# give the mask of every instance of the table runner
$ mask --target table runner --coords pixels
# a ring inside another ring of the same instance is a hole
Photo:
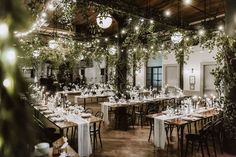
[[[70,114],[72,115],[68,115],[67,120],[76,123],[78,126],[78,153],[80,157],[89,157],[92,153],[91,142],[90,137],[89,122],[82,118],[77,115]]]
[[[170,117],[166,115],[164,115],[160,116],[154,117],[154,145],[159,148],[163,149],[165,148],[166,136],[165,126],[164,121],[170,118]]]
[[[109,118],[108,107],[109,109],[108,105],[103,103],[101,106],[101,111],[103,112],[104,116],[103,115],[103,120],[105,123],[105,124],[109,125]]]

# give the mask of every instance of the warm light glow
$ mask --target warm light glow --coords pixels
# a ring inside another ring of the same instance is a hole
[[[44,18],[48,17],[47,16],[47,15],[44,11],[42,14],[43,19]]]
[[[110,50],[108,50],[110,55],[115,55],[117,51],[116,47],[114,46],[113,46],[108,49]]]
[[[198,33],[200,36],[204,36],[205,34],[205,30],[204,29],[200,29],[198,32]]]
[[[48,42],[49,48],[54,49],[56,49],[58,47],[58,43],[54,40],[51,40]]]
[[[47,9],[51,11],[54,11],[56,7],[51,3],[49,5],[48,3]]]
[[[185,5],[189,5],[192,4],[192,0],[184,0],[183,2]]]
[[[106,43],[108,40],[108,38],[105,38]]]
[[[223,25],[219,25],[218,28],[219,31],[223,31],[224,30],[224,26]]]
[[[110,14],[106,13],[101,14],[99,13],[97,17],[96,21],[98,25],[98,26],[104,29],[106,29],[110,27],[112,23],[112,18]]]
[[[139,26],[135,26],[134,28],[136,32],[137,31],[139,30]]]
[[[5,79],[3,82],[3,86],[7,88],[9,88],[11,86],[12,82],[9,78]]]
[[[121,34],[125,34],[127,32],[123,29],[121,32]]]
[[[154,20],[150,20],[150,24],[153,24],[154,22]]]
[[[40,54],[40,51],[38,50],[34,50],[33,53],[33,57],[37,58]]]
[[[0,39],[4,39],[3,40],[7,38],[8,38],[9,33],[9,29],[7,24],[5,23],[0,23]]]
[[[16,61],[16,52],[14,48],[9,48],[5,50],[4,53],[4,61],[6,61],[11,64],[14,64]]]
[[[170,17],[171,15],[171,11],[169,9],[165,11],[164,14],[165,17]]]
[[[188,41],[190,40],[189,37],[186,37],[185,40]]]
[[[171,41],[175,44],[180,43],[182,41],[183,37],[182,33],[180,32],[174,32],[171,37]]]

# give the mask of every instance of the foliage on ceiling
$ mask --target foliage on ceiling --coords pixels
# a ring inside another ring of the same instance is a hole
[[[117,9],[108,8],[101,5],[95,5],[87,1],[80,0],[76,2],[71,0],[61,0],[57,2],[59,7],[54,10],[54,12],[60,12],[53,15],[62,15],[57,18],[59,23],[69,26],[73,25],[73,20],[76,14],[80,13],[83,17],[89,21],[88,11],[92,8],[97,12],[108,12],[112,14],[118,14],[123,18],[123,22],[116,34],[107,37],[103,35],[103,30],[93,25],[88,22],[88,26],[93,35],[90,37],[82,38],[78,33],[76,38],[72,36],[62,37],[57,36],[50,37],[56,40],[59,46],[55,49],[49,49],[47,42],[52,39],[42,36],[38,36],[37,33],[20,39],[22,42],[22,48],[28,57],[34,60],[38,60],[43,63],[46,60],[51,60],[56,67],[66,61],[71,63],[75,63],[82,59],[87,58],[99,60],[105,59],[107,56],[111,66],[117,65],[117,57],[116,56],[118,51],[128,51],[130,60],[135,60],[129,63],[131,67],[133,64],[140,65],[140,61],[147,60],[152,57],[160,55],[164,56],[171,53],[175,56],[178,63],[184,58],[185,62],[188,58],[188,55],[192,52],[191,47],[204,40],[200,38],[209,38],[212,33],[208,33],[207,37],[199,36],[193,31],[185,30],[171,26],[165,25],[151,19],[146,19],[141,17],[133,16],[127,13],[117,11]],[[181,42],[175,44],[171,41],[171,37],[174,32],[182,32],[183,38]],[[36,58],[31,54],[36,51],[40,51],[40,55]],[[40,0],[37,5],[42,5],[41,2],[46,3]],[[34,12],[40,12],[40,10],[33,9]],[[34,8],[40,8],[39,6]]]

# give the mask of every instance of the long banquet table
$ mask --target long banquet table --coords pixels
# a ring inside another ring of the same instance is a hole
[[[156,103],[162,101],[171,99],[175,99],[175,101],[181,99],[190,97],[188,96],[179,96],[181,97],[173,96],[157,96],[159,97],[152,98],[148,98],[141,100],[130,100],[126,101],[110,102],[104,102],[100,103],[101,105],[101,110],[104,114],[104,115],[103,119],[105,123],[109,125],[109,108],[114,108],[118,109],[123,108],[126,108],[130,106],[145,105],[149,104],[150,103]],[[125,109],[121,111],[123,112],[122,113],[127,111]],[[125,121],[127,121],[126,119]],[[127,129],[127,126],[126,127]]]
[[[179,131],[180,129],[180,155],[181,157],[183,156],[184,130],[186,125],[193,123],[196,125],[196,122],[199,121],[216,116],[219,113],[217,112],[216,112],[215,108],[203,108],[193,113],[189,113],[188,115],[184,115],[170,116],[163,113],[160,113],[150,114],[146,116],[147,118],[154,119],[154,145],[160,148],[164,149],[164,147],[166,139],[165,129],[163,128],[165,124],[176,126]]]
[[[59,128],[60,135],[62,135],[64,134],[64,130],[68,128],[75,127],[79,126],[75,123],[74,122],[65,120],[61,121],[55,121],[51,118],[45,114],[45,110],[43,109],[42,111],[42,108],[46,108],[48,106],[37,105],[33,105],[35,106],[32,106],[34,111],[33,112],[35,117],[38,118],[39,118],[39,114],[40,115],[47,119],[47,120],[58,128]],[[96,129],[96,123],[100,122],[101,120],[102,122],[102,119],[94,116],[92,114],[90,117],[84,118],[83,119],[87,121],[90,125],[91,123],[93,127],[93,129]],[[92,149],[93,147],[93,153],[95,153],[95,144],[96,134],[93,134],[93,144]],[[80,131],[79,128],[78,131]]]

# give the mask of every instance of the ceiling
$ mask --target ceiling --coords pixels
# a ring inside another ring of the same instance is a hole
[[[217,27],[218,23],[224,23],[225,9],[224,0],[190,0],[191,2],[189,5],[184,2],[189,0],[111,0],[86,0],[93,5],[111,8],[116,11],[116,15],[119,15],[119,13],[125,13],[132,16],[141,17],[147,19],[152,19],[165,25],[172,26],[176,26],[188,29],[194,29],[203,23],[214,29],[218,28]],[[86,10],[88,18],[86,18],[80,14],[81,7],[77,7],[79,8],[73,23],[77,29],[77,33],[83,31],[88,34],[88,23],[96,24],[96,18],[99,12],[93,6]],[[124,16],[119,16],[118,20],[113,13],[113,21],[112,25],[108,29],[104,30],[106,35],[115,34],[122,20],[119,18]],[[165,16],[165,12],[168,10],[172,14],[168,17]],[[78,3],[83,3],[84,0],[77,0],[78,6],[81,5]]]

